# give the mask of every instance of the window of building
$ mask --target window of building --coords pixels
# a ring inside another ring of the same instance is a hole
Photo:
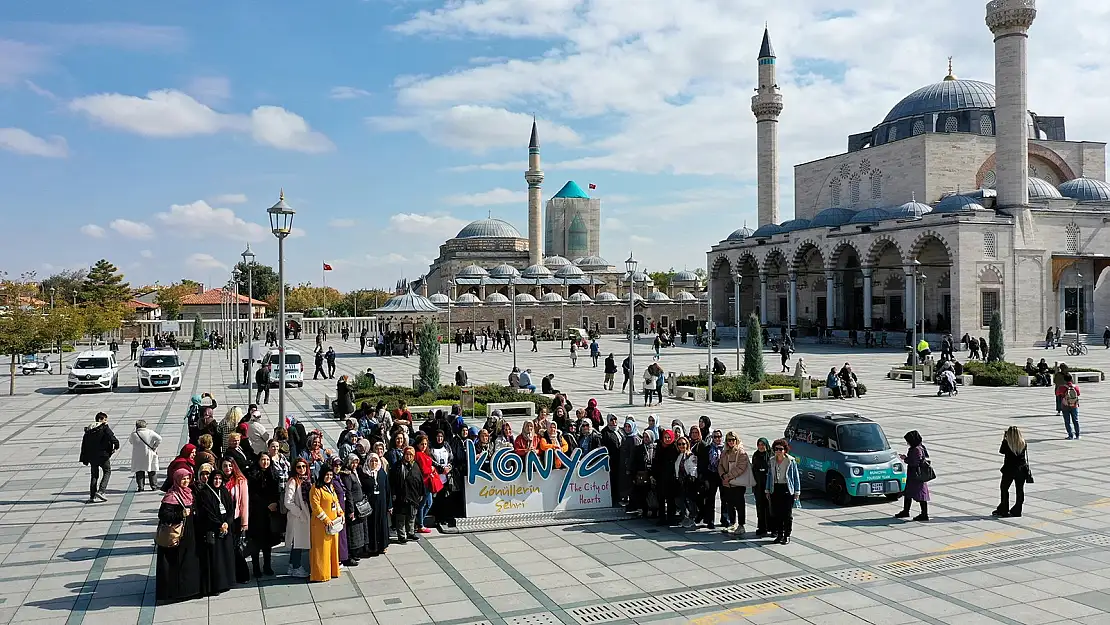
[[[865,159],[861,160],[859,169],[862,174],[867,174],[871,169],[871,165],[869,159]]]
[[[983,185],[984,188],[994,188],[996,181],[996,174],[994,170],[991,170],[984,176]]]
[[[851,175],[851,169],[849,165],[845,163],[841,165],[840,170],[840,177],[845,178]]]
[[[892,142],[897,140],[898,136],[897,132],[897,128],[895,126],[891,126],[888,131],[888,142]]]
[[[1080,230],[1077,224],[1071,222],[1066,228],[1066,251],[1070,254],[1079,254],[1079,242]]]
[[[615,316],[607,316],[607,328],[611,330],[616,329],[616,321]]]
[[[860,201],[860,180],[858,176],[854,175],[849,179],[850,193],[850,204],[854,206],[858,205]]]
[[[831,206],[835,207],[839,207],[841,203],[841,181],[839,177],[830,182],[830,198]]]
[[[982,115],[980,119],[980,131],[982,135],[994,135],[993,123],[992,118],[988,115]]]
[[[525,330],[529,330],[533,329],[533,319],[530,317],[525,317],[524,320],[524,328]]]
[[[555,330],[562,330],[561,318],[556,317],[552,319],[552,328]]]
[[[669,316],[663,314],[660,318],[660,323],[662,328],[669,328]]]
[[[948,116],[945,122],[945,132],[952,133],[958,131],[958,119],[954,116]]]
[[[925,130],[924,120],[916,120],[912,128],[912,134],[915,136],[919,135],[924,134]]]
[[[1000,290],[981,290],[981,326],[985,328],[990,326],[990,320],[994,313],[1001,311],[1001,303]]]
[[[877,200],[882,199],[882,172],[879,170],[875,170],[871,172],[871,198]]]
[[[983,236],[983,250],[985,258],[993,259],[997,258],[996,237],[995,232],[985,232]]]

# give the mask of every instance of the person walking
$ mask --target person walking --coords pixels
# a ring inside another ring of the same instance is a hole
[[[455,382],[456,386],[460,387],[467,386],[468,380],[468,374],[460,364],[455,374]]]
[[[934,478],[927,448],[923,445],[922,438],[918,431],[914,430],[907,433],[903,438],[910,447],[906,454],[900,454],[900,458],[907,464],[907,476],[904,493],[904,506],[902,511],[895,515],[895,518],[909,518],[910,510],[913,501],[918,501],[921,511],[913,520],[922,522],[929,521],[928,510],[928,503],[931,498],[927,482]]]
[[[317,380],[319,376],[323,376],[326,380],[328,377],[324,370],[324,354],[322,349],[318,346],[314,356],[314,369],[313,380]]]
[[[645,370],[643,376],[643,382],[642,386],[644,398],[644,406],[646,407],[651,406],[655,394],[656,378],[654,371],[653,366],[648,366]]]
[[[631,377],[632,372],[631,370],[632,364],[631,357],[625,357],[622,363],[623,374],[624,378],[622,384],[622,394],[628,386],[632,384]]]
[[[536,333],[534,328],[533,328],[530,335],[530,339],[532,344],[531,352],[538,352],[538,341]]]
[[[336,353],[333,347],[329,346],[324,356],[327,363],[328,371],[328,379],[335,379],[336,363]]]
[[[600,347],[596,339],[592,339],[590,345],[590,353],[593,367],[596,368],[598,367],[598,362],[600,355]]]
[[[575,342],[572,342],[570,349],[570,357],[572,364],[572,368],[576,367],[577,357],[577,346]]]
[[[1078,385],[1074,384],[1072,373],[1068,373],[1064,375],[1063,385],[1056,388],[1056,395],[1059,399],[1059,404],[1064,420],[1068,440],[1080,439],[1080,429],[1078,417],[1080,398],[1080,390]]]
[[[790,354],[790,348],[788,342],[784,339],[780,345],[779,350],[781,362],[781,372],[785,373],[789,372],[788,362]]]
[[[1020,429],[1015,426],[1010,426],[1005,432],[999,451],[1004,457],[1004,463],[1000,470],[1002,475],[1000,486],[1001,498],[998,507],[992,512],[992,516],[1003,517],[1021,517],[1024,500],[1024,484],[1033,482],[1032,474],[1028,463],[1027,450],[1027,444]],[[1009,507],[1009,488],[1012,482],[1016,493],[1014,507]]]
[[[604,362],[604,367],[603,390],[607,390],[612,391],[615,381],[615,374],[617,369],[614,356],[611,352],[606,358]]]
[[[105,494],[111,473],[111,458],[120,447],[119,442],[108,424],[108,415],[100,411],[95,417],[95,422],[84,430],[79,461],[83,464],[90,467],[91,472],[90,485],[90,496],[86,503],[107,502]]]
[[[147,427],[147,422],[141,419],[136,422],[136,429],[131,434],[128,441],[132,448],[131,461],[131,470],[135,477],[138,492],[144,491],[144,479],[148,485],[151,491],[156,490],[155,475],[159,469],[159,461],[157,451],[162,439],[160,435]]]
[[[268,404],[270,389],[270,365],[261,365],[255,374],[256,394],[255,403]]]
[[[360,333],[359,337],[360,345],[360,355],[364,354],[367,342],[368,332],[367,328],[363,328]]]
[[[765,486],[765,495],[768,500],[771,512],[772,532],[777,535],[773,543],[788,545],[792,532],[792,520],[793,508],[799,505],[800,493],[800,474],[794,458],[789,455],[789,445],[785,439],[777,439],[772,446],[774,457],[770,459]]]

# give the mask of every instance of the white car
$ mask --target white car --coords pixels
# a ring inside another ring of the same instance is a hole
[[[294,385],[303,388],[303,361],[299,352],[286,349],[286,363],[284,381],[286,386]],[[281,376],[279,372],[280,364],[280,350],[275,348],[267,352],[261,361],[263,366],[270,365],[269,381],[271,386],[277,386],[281,380]]]
[[[139,353],[138,360],[134,365],[137,369],[138,387],[140,391],[147,390],[161,389],[180,390],[182,383],[182,371],[183,365],[176,350],[165,348],[147,348]]]
[[[113,352],[109,350],[88,350],[78,354],[73,364],[69,366],[68,389],[73,392],[84,390],[113,390],[118,386],[119,366]]]

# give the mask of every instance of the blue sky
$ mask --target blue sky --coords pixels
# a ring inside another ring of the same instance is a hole
[[[783,219],[792,215],[793,164],[841,152],[848,134],[870,129],[906,93],[943,77],[947,56],[955,55],[960,76],[992,81],[991,44],[979,4],[948,0],[894,10],[883,3],[807,0],[791,4],[744,0],[726,8],[710,0],[643,0],[633,15],[614,0],[523,2],[508,0],[332,0],[315,3],[284,0],[182,4],[115,0],[109,3],[44,0],[8,4],[0,28],[0,182],[12,237],[0,251],[0,267],[12,274],[34,269],[41,275],[107,258],[121,266],[134,285],[191,278],[219,283],[249,239],[262,262],[274,263],[277,246],[265,230],[265,210],[284,186],[300,232],[287,244],[289,280],[319,282],[323,260],[336,266],[327,281],[342,288],[383,286],[423,273],[444,239],[466,222],[492,213],[526,230],[523,174],[531,113],[539,117],[548,198],[568,179],[597,184],[603,207],[602,255],[618,261],[632,249],[651,270],[701,266],[708,247],[745,223],[754,225],[754,121],[748,108],[763,22],[770,21],[786,106],[780,126]],[[1105,84],[1105,13],[1077,27],[1068,17],[1079,0],[1062,0],[1039,17],[1031,41],[1031,106],[1040,113],[1068,115],[1069,136],[1102,140],[1110,133],[1102,116],[1108,95],[1083,89],[1082,84]],[[942,15],[967,16],[952,23],[937,22]]]

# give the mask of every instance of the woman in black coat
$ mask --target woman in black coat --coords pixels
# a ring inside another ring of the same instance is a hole
[[[770,530],[770,501],[766,495],[766,484],[767,476],[770,466],[770,461],[773,455],[769,441],[765,438],[759,438],[757,442],[757,451],[751,456],[752,470],[755,483],[753,490],[757,515],[757,526],[756,537],[764,537]]]
[[[366,552],[370,557],[385,553],[390,541],[390,525],[389,512],[391,505],[389,477],[385,469],[382,459],[376,453],[368,453],[366,459],[366,464],[360,467],[358,474],[363,493],[372,508],[370,516],[366,519],[367,535]]]
[[[654,481],[659,508],[659,516],[658,525],[668,525],[675,520],[677,492],[674,465],[679,453],[674,445],[675,437],[673,430],[661,430],[660,442],[657,444],[654,461],[652,465],[651,476]]]
[[[1032,482],[1032,475],[1028,463],[1026,442],[1020,429],[1015,426],[1010,426],[1006,431],[999,451],[1004,457],[1004,463],[1000,470],[1002,475],[1000,484],[1001,498],[999,506],[992,512],[992,516],[1005,517],[1021,517],[1024,500],[1024,484]],[[1013,507],[1009,507],[1009,488],[1012,482],[1016,492],[1016,499]]]
[[[251,522],[247,531],[248,549],[252,556],[254,577],[259,578],[264,574],[270,576],[274,575],[271,564],[271,548],[281,542],[284,523],[278,505],[279,498],[284,495],[280,489],[278,477],[268,454],[263,454],[258,457],[258,464],[248,473],[248,505]]]
[[[348,376],[344,375],[337,381],[336,394],[336,417],[345,417],[355,412],[354,401],[354,392],[350,385]]]
[[[194,510],[195,498],[191,487],[192,473],[191,469],[180,468],[170,477],[173,485],[163,498],[158,515],[159,523],[174,525],[183,522],[183,529],[178,547],[157,547],[156,562],[156,599],[162,601],[176,601],[193,598],[201,594],[200,562],[197,550],[197,540]]]
[[[200,470],[195,498],[196,508],[196,526],[200,557],[200,589],[202,594],[213,596],[223,593],[234,585],[236,574],[236,556],[230,528],[234,519],[235,499],[224,487],[224,475],[205,464]]]
[[[346,516],[346,526],[349,560],[356,560],[364,556],[367,543],[367,519],[358,513],[357,508],[358,503],[364,499],[364,493],[358,473],[361,460],[357,454],[352,453],[347,456],[344,469],[340,470],[337,474],[342,484],[346,497],[344,503],[344,512]]]

